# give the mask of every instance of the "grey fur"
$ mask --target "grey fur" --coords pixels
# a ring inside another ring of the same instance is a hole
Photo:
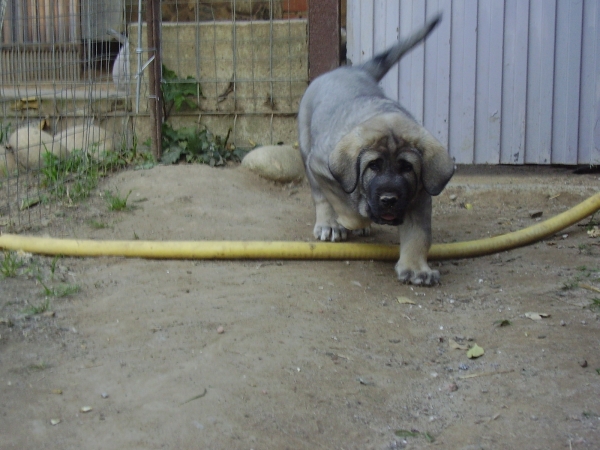
[[[439,194],[453,174],[454,164],[442,145],[421,126],[413,118],[401,105],[385,96],[377,83],[400,58],[426,38],[441,20],[441,16],[437,15],[420,29],[362,65],[354,67],[340,67],[315,79],[307,89],[301,102],[298,116],[300,145],[316,209],[316,222],[313,233],[317,239],[335,241],[346,240],[349,229],[361,234],[369,233],[370,222],[399,226],[402,248],[396,270],[400,281],[430,285],[439,282],[439,273],[429,268],[426,260],[431,241],[431,195]]]

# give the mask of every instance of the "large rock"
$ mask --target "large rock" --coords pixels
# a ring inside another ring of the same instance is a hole
[[[7,149],[2,145],[0,145],[0,177],[6,177],[17,168],[15,159],[11,151]]]
[[[274,145],[260,147],[253,150],[246,155],[242,161],[242,166],[245,167],[263,177],[278,182],[288,182],[301,180],[305,175],[305,171],[301,155],[299,150],[293,146],[289,145]]]
[[[67,149],[58,142],[48,133],[40,129],[39,125],[29,125],[18,129],[10,135],[8,142],[8,146],[12,151],[16,163],[19,168],[32,169],[40,168],[43,163],[43,159],[42,155],[47,151],[52,153],[59,158],[65,158],[68,154]]]
[[[55,135],[54,139],[59,142],[70,152],[76,150],[80,150],[97,159],[106,152],[114,150],[113,135],[103,128],[93,125],[79,125],[66,129]]]

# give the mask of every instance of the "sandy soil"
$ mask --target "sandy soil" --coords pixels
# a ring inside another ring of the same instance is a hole
[[[411,287],[395,281],[393,263],[368,261],[163,261],[114,258],[91,259],[32,257],[15,277],[0,279],[0,448],[255,449],[369,449],[420,448],[467,449],[600,449],[600,310],[589,307],[600,294],[589,289],[600,287],[599,239],[589,238],[582,223],[532,246],[482,258],[433,263],[442,272],[442,284],[433,288]],[[308,184],[276,185],[238,168],[214,169],[203,166],[180,165],[120,173],[106,180],[90,200],[75,207],[54,208],[46,225],[28,233],[58,237],[170,240],[215,239],[250,240],[312,240],[313,213]],[[497,235],[533,224],[532,210],[544,211],[541,221],[567,209],[598,190],[598,174],[574,175],[569,169],[461,167],[447,189],[434,202],[434,242],[452,242]],[[101,194],[108,189],[130,194],[128,211],[110,213]],[[81,291],[67,296],[49,296],[46,314],[27,314],[26,307],[45,304],[41,279],[50,292],[77,285]],[[375,227],[373,235],[356,241],[395,243],[398,239],[392,227]],[[486,353],[477,359],[468,359],[466,350],[452,348],[453,342],[463,346],[480,345]],[[550,316],[536,321],[524,316],[531,311]],[[408,297],[414,304],[399,304],[397,297]]]

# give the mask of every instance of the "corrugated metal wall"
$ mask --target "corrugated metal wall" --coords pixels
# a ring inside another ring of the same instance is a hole
[[[496,164],[600,164],[600,0],[348,0],[348,57],[353,64],[362,62],[419,26],[438,11],[443,11],[443,21],[423,46],[418,47],[385,77],[381,84],[387,95],[398,100],[442,142],[448,146],[457,163]]]

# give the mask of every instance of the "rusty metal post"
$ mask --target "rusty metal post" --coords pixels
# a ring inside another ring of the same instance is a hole
[[[163,111],[163,103],[161,86],[162,68],[161,48],[160,44],[161,32],[161,11],[160,0],[147,0],[146,11],[147,37],[149,52],[149,57],[154,56],[154,59],[150,64],[148,68],[149,79],[150,109],[152,148],[152,152],[156,160],[160,160],[162,153],[162,133]]]
[[[311,81],[319,75],[340,66],[340,0],[311,0],[309,4],[308,22],[309,32],[309,79]]]

